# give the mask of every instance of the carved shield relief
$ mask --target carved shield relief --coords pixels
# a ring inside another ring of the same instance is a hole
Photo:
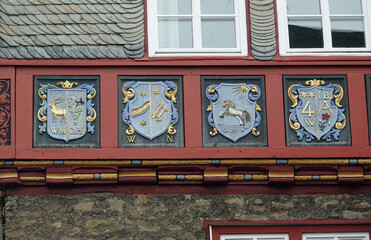
[[[47,93],[47,119],[50,119],[47,122],[47,132],[52,138],[68,141],[80,138],[84,136],[86,132],[86,125],[87,107],[86,109],[87,98],[86,89],[75,89],[71,90],[59,89],[48,89]]]
[[[236,147],[259,146],[266,146],[267,142],[265,98],[264,76],[202,76],[201,80],[202,96],[202,105],[203,147]]]
[[[124,94],[130,98],[130,89],[137,94],[134,95],[132,99],[127,102],[125,109],[123,112],[123,120],[129,127],[129,136],[133,131],[151,140],[161,135],[167,131],[170,134],[175,134],[172,129],[178,120],[178,112],[174,105],[176,102],[175,94],[176,94],[176,84],[172,82],[128,82],[123,87]],[[166,95],[173,90],[173,94],[169,97],[174,101],[169,100]]]
[[[344,142],[350,142],[349,129],[347,125],[347,110],[346,112],[347,102],[344,81],[330,77],[324,77],[325,80],[315,78],[303,81],[293,81],[285,82],[285,84],[292,83],[287,86],[287,101],[286,110],[288,125],[291,130],[287,136],[287,141],[289,145],[303,145],[308,144],[313,145],[328,144],[333,145],[344,144]],[[294,136],[291,131],[295,132]],[[292,77],[286,77],[290,79]]]
[[[38,88],[37,93],[37,104],[35,128],[39,134],[34,133],[34,146],[39,147],[98,147],[99,137],[96,130],[97,124],[99,125],[99,120],[97,120],[97,112],[96,108],[99,107],[97,100],[96,101],[97,92],[95,88],[97,81],[85,76],[77,77],[70,76],[68,80],[62,77],[47,77],[41,76],[36,79],[35,84]],[[87,81],[80,81],[85,78]]]
[[[183,130],[183,119],[179,116],[182,116],[182,91],[181,78],[176,76],[119,76],[119,83],[120,90],[119,95],[119,112],[120,116],[119,133],[119,145],[122,147],[184,147]]]
[[[211,111],[209,117],[209,123],[213,128],[211,135],[217,134],[218,132],[227,138],[235,142],[248,134],[253,130],[253,135],[259,135],[257,128],[260,123],[260,114],[255,110],[261,108],[253,101],[260,97],[260,91],[258,87],[254,85],[222,83],[216,86],[212,85],[207,88],[207,97],[212,104],[208,107]]]

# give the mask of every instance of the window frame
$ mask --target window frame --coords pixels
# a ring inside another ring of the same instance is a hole
[[[158,23],[157,4],[157,0],[147,0],[147,19],[148,41],[148,51],[149,57],[174,56],[248,56],[247,43],[247,34],[246,7],[245,0],[233,0],[235,13],[226,15],[208,14],[203,16],[200,12],[201,5],[199,0],[192,0],[192,12],[191,17],[194,21],[192,19],[193,48],[159,48],[158,35]],[[222,17],[234,17],[235,21],[236,44],[236,48],[202,48],[201,25],[201,17],[220,19]],[[169,15],[174,17],[186,15],[178,15]],[[159,16],[163,18],[163,15]],[[194,3],[198,2],[198,4]]]
[[[204,221],[207,240],[222,240],[221,236],[226,234],[233,236],[252,234],[256,235],[259,234],[288,234],[288,240],[295,240],[302,239],[304,233],[365,233],[369,233],[369,240],[371,239],[371,219],[355,219],[353,220],[314,220],[292,221],[227,221],[223,222],[219,221]]]
[[[288,234],[277,233],[275,234],[267,234],[263,233],[261,234],[224,234],[220,236],[220,240],[229,240],[233,239],[240,240],[243,238],[243,239],[248,238],[252,240],[263,240],[267,238],[271,239],[280,240],[289,240],[289,238]]]
[[[324,237],[329,238],[334,238],[331,240],[342,240],[350,238],[358,237],[362,237],[362,240],[370,240],[370,238],[369,233],[367,236],[367,232],[342,232],[338,233],[303,233],[302,236],[302,240],[316,240],[317,237],[317,240],[323,239]]]
[[[290,48],[289,43],[288,18],[287,10],[286,6],[287,0],[277,0],[276,4],[278,28],[279,50],[281,56],[298,56],[302,55],[307,56],[342,56],[346,55],[359,56],[369,56],[371,51],[371,0],[361,0],[363,12],[365,40],[365,48],[336,48],[332,47],[331,28],[330,17],[351,17],[351,15],[342,14],[332,15],[329,14],[329,0],[320,0],[320,7],[321,13],[314,16],[316,17],[320,17],[322,26],[324,46],[323,48]],[[291,15],[291,17],[299,16],[311,18],[315,15]]]

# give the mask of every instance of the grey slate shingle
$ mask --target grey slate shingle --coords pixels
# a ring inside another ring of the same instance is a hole
[[[121,59],[142,57],[144,53],[144,17],[143,0],[18,0],[0,0],[0,58],[17,59],[83,59],[112,58]]]
[[[276,53],[276,40],[275,29],[274,10],[273,0],[250,0],[250,14],[251,36],[251,52],[253,57],[258,60],[265,60],[263,61],[271,60],[275,57]]]

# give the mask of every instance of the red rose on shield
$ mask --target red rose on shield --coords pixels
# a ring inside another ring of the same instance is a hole
[[[326,114],[322,114],[322,119],[324,119],[324,120],[328,121],[330,116],[328,113],[324,113]]]

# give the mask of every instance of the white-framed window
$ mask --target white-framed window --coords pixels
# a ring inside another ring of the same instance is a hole
[[[208,226],[208,230],[206,231],[207,239],[214,240],[370,240],[371,226],[371,220],[367,219],[368,220],[325,220],[305,221],[299,222],[295,221],[289,222],[266,222],[268,223],[250,221],[248,222],[208,222],[204,223]]]
[[[245,0],[147,0],[148,32],[148,42],[149,56],[247,56],[247,51],[246,15],[245,4]]]
[[[277,0],[277,6],[280,54],[283,55],[370,55],[371,47],[371,0]]]
[[[220,236],[220,240],[289,240],[289,238],[288,234],[225,234],[227,235],[222,235]]]
[[[302,240],[370,240],[368,232],[343,232],[339,233],[302,233]],[[290,240],[288,232],[287,234],[282,233],[280,234],[224,234],[220,235],[220,240]],[[299,240],[298,238],[294,240]]]
[[[341,233],[303,233],[302,238],[304,240],[370,240],[369,235],[369,233],[365,232],[345,232]]]

